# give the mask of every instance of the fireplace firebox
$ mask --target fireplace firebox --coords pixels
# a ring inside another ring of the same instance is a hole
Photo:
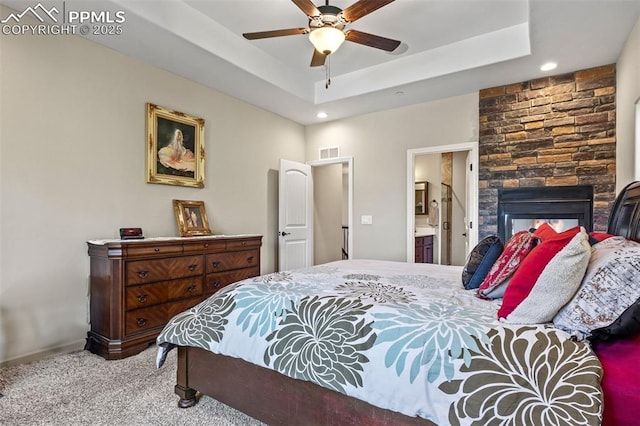
[[[592,230],[593,224],[593,187],[586,185],[576,186],[538,187],[520,188],[506,188],[498,190],[498,198],[497,225],[498,235],[504,243],[517,231],[535,228],[546,221],[559,232],[575,226],[583,226],[588,232]]]

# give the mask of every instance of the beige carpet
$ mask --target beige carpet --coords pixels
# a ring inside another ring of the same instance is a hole
[[[0,368],[0,425],[223,425],[262,425],[258,421],[208,397],[203,397],[196,406],[186,409],[177,408],[178,397],[174,393],[177,351],[171,351],[164,366],[160,370],[155,367],[156,348],[152,347],[137,355],[124,360],[107,361],[87,351],[79,351],[32,363]]]

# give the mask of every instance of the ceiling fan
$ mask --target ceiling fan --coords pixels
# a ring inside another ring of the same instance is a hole
[[[347,25],[394,1],[395,0],[360,0],[343,10],[335,6],[330,5],[328,0],[325,5],[317,6],[309,0],[292,0],[295,5],[307,15],[309,22],[308,28],[296,28],[246,33],[242,34],[245,38],[251,40],[292,35],[309,34],[309,38],[314,46],[314,50],[310,66],[312,67],[323,66],[328,55],[336,51],[345,40],[391,52],[399,46],[402,42],[352,29],[344,30]]]

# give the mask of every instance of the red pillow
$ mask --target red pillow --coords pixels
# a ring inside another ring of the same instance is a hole
[[[574,227],[559,233],[555,230],[552,226],[545,222],[541,225],[535,230],[534,235],[538,236],[543,241],[551,239],[563,239],[570,238],[574,236],[581,231],[581,227],[579,226]]]
[[[534,235],[535,235],[541,238],[541,240],[544,240],[555,237],[558,234],[554,228],[547,223],[545,222],[542,224],[535,230]]]
[[[489,271],[486,277],[479,287],[477,293],[478,297],[486,299],[494,299],[502,297],[510,278],[517,269],[523,260],[535,245],[539,238],[532,233],[525,230],[516,233],[509,239],[502,253]]]
[[[556,314],[565,304],[569,302],[579,288],[588,265],[591,254],[591,247],[588,240],[588,235],[584,228],[576,227],[560,233],[556,233],[550,238],[544,240],[531,251],[514,274],[505,292],[503,301],[497,316],[509,323],[524,324],[537,324],[550,322]]]
[[[590,237],[597,242],[601,242],[607,239],[616,236],[611,234],[603,232],[593,231],[589,233]]]

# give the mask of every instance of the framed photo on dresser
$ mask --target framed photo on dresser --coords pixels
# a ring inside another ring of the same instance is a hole
[[[147,182],[190,187],[204,188],[205,153],[204,148],[204,119],[188,115],[184,113],[167,109],[151,103],[146,103],[146,123],[147,165]]]
[[[197,201],[177,200],[173,199],[173,206],[179,232],[181,237],[196,236],[211,235],[212,233],[210,229],[203,201]]]

